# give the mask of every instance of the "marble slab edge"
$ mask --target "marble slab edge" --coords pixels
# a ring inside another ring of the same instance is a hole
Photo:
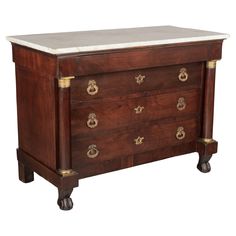
[[[126,43],[114,44],[96,45],[92,46],[86,46],[76,47],[62,48],[54,49],[32,43],[12,37],[11,36],[7,37],[7,40],[11,42],[19,45],[24,46],[44,52],[55,55],[57,55],[73,53],[88,52],[95,51],[110,50],[115,49],[121,49],[137,47],[149,46],[164,45],[169,44],[184,43],[193,42],[208,41],[225,39],[229,37],[229,35],[225,34],[221,34],[223,35],[201,36],[197,37],[179,38],[172,39],[156,40],[147,41],[135,42]]]

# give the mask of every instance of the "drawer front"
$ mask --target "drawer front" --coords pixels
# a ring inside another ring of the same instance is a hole
[[[123,129],[117,132],[110,133],[106,135],[93,135],[87,138],[81,138],[78,136],[72,136],[72,161],[74,167],[88,165],[96,163],[114,159],[145,152],[159,148],[180,145],[195,141],[199,136],[199,120],[194,118],[186,120],[171,122],[153,123],[149,125],[144,125],[131,129]]]
[[[59,56],[58,65],[59,63],[60,76],[79,75],[77,76],[112,72],[132,70],[142,68],[148,68],[161,66],[181,64],[200,61],[219,60],[221,57],[222,40],[211,41],[195,42],[161,45],[134,48],[114,50],[96,51],[98,52],[72,54]]]
[[[96,175],[105,173],[130,167],[159,160],[179,155],[190,153],[196,151],[196,142],[195,141],[182,145],[178,145],[170,147],[166,147],[158,149],[153,150],[146,152],[133,155],[125,156],[120,157],[108,160],[93,162],[86,162],[75,160],[73,163],[73,169],[77,170],[79,174],[79,179],[83,178]]]
[[[96,100],[92,102],[72,103],[71,118],[72,135],[80,134],[80,138],[85,135],[90,135],[100,131],[118,128],[138,123],[143,122],[170,117],[175,117],[196,114],[200,111],[200,89],[194,89],[190,90],[176,92],[136,98],[130,99],[124,99],[116,102],[108,101],[102,101]]]
[[[121,72],[114,73],[102,74],[91,76],[83,76],[79,77],[72,82],[71,91],[72,101],[85,101],[98,98],[103,98],[118,97],[123,96],[129,94],[133,94],[143,92],[151,91],[155,90],[160,91],[179,88],[188,87],[196,88],[201,86],[201,81],[203,73],[203,63],[193,63],[189,64],[186,64],[174,66],[170,66],[147,69]]]

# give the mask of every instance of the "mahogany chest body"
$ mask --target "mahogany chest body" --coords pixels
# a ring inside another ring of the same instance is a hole
[[[33,181],[33,172],[37,173],[59,188],[59,194],[58,203],[61,209],[68,210],[72,208],[73,204],[70,196],[73,188],[78,186],[78,180],[87,177],[179,155],[195,152],[199,154],[198,169],[203,172],[210,172],[210,166],[209,161],[212,155],[217,152],[217,143],[212,137],[213,123],[215,71],[216,61],[221,59],[222,44],[223,40],[227,35],[203,31],[197,31],[173,27],[153,27],[149,28],[103,31],[97,31],[60,34],[37,35],[9,37],[13,48],[13,60],[16,66],[16,77],[18,120],[19,146],[17,152],[20,180],[27,183]],[[53,40],[62,45],[50,48],[50,42],[53,46]],[[139,40],[140,31],[145,35]],[[105,39],[105,43],[99,42]],[[83,44],[83,40],[88,43]]]

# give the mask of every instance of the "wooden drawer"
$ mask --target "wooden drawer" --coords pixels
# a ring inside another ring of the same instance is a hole
[[[196,150],[196,141],[192,141],[194,142],[186,143],[183,145],[179,145],[168,147],[160,148],[146,152],[133,155],[123,156],[112,159],[94,162],[85,162],[77,160],[73,162],[73,168],[78,171],[80,179],[83,178],[96,175],[105,173],[130,167],[151,162],[171,157],[188,153],[195,152]]]
[[[97,132],[121,127],[141,122],[145,122],[168,117],[177,117],[187,115],[197,114],[200,109],[200,89],[191,89],[193,90],[182,91],[170,93],[153,95],[153,96],[140,97],[131,99],[124,99],[116,102],[95,100],[92,102],[72,103],[71,118],[72,135],[80,134],[80,136],[89,135]]]
[[[112,72],[132,70],[142,68],[150,68],[152,67],[173,65],[196,62],[202,62],[215,59],[217,60],[221,59],[221,53],[222,41],[201,41],[203,42],[187,43],[183,44],[179,43],[175,45],[168,45],[133,48],[109,51],[111,50],[100,51],[89,53],[82,53],[71,55],[61,55],[58,62],[60,74],[61,76],[76,75],[80,76]]]
[[[201,81],[203,73],[203,63],[192,63],[188,64],[184,64],[175,66],[170,66],[153,68],[136,70],[122,72],[102,74],[90,76],[83,76],[79,77],[72,82],[71,91],[72,101],[85,101],[98,98],[105,98],[109,97],[122,96],[129,94],[133,94],[142,92],[146,92],[154,90],[161,91],[172,89],[187,87],[197,88],[201,86]]]
[[[132,155],[145,152],[159,148],[175,146],[195,141],[199,136],[199,120],[193,117],[192,119],[176,121],[167,121],[160,123],[156,122],[150,123],[146,125],[144,124],[140,127],[130,129],[126,128],[118,131],[119,132],[111,132],[105,135],[92,135],[87,138],[80,138],[79,135],[72,136],[72,156],[73,168],[75,167],[92,164],[130,155]]]

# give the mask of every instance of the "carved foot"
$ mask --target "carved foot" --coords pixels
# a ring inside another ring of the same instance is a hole
[[[72,194],[73,189],[65,190],[60,190],[59,188],[58,193],[59,191],[59,195],[57,203],[59,206],[61,210],[71,210],[73,207],[73,202],[71,198],[70,199],[71,192]]]
[[[198,163],[197,167],[202,173],[206,173],[210,172],[211,168],[210,163],[208,162],[204,162],[202,163]]]
[[[58,200],[58,204],[61,210],[71,210],[73,207],[73,202],[71,198],[63,198],[65,199]]]
[[[33,181],[34,179],[34,172],[29,168],[22,163],[20,162],[18,162],[18,166],[19,180],[23,182],[24,183],[28,183]]]
[[[199,154],[199,161],[197,167],[201,172],[206,173],[210,172],[211,168],[210,164],[209,162],[213,154],[217,152],[217,141],[216,141],[212,139],[199,139],[197,143],[197,151]]]
[[[210,172],[211,168],[210,164],[209,162],[212,156],[213,155],[199,155],[199,161],[197,167],[201,172],[206,173]]]

